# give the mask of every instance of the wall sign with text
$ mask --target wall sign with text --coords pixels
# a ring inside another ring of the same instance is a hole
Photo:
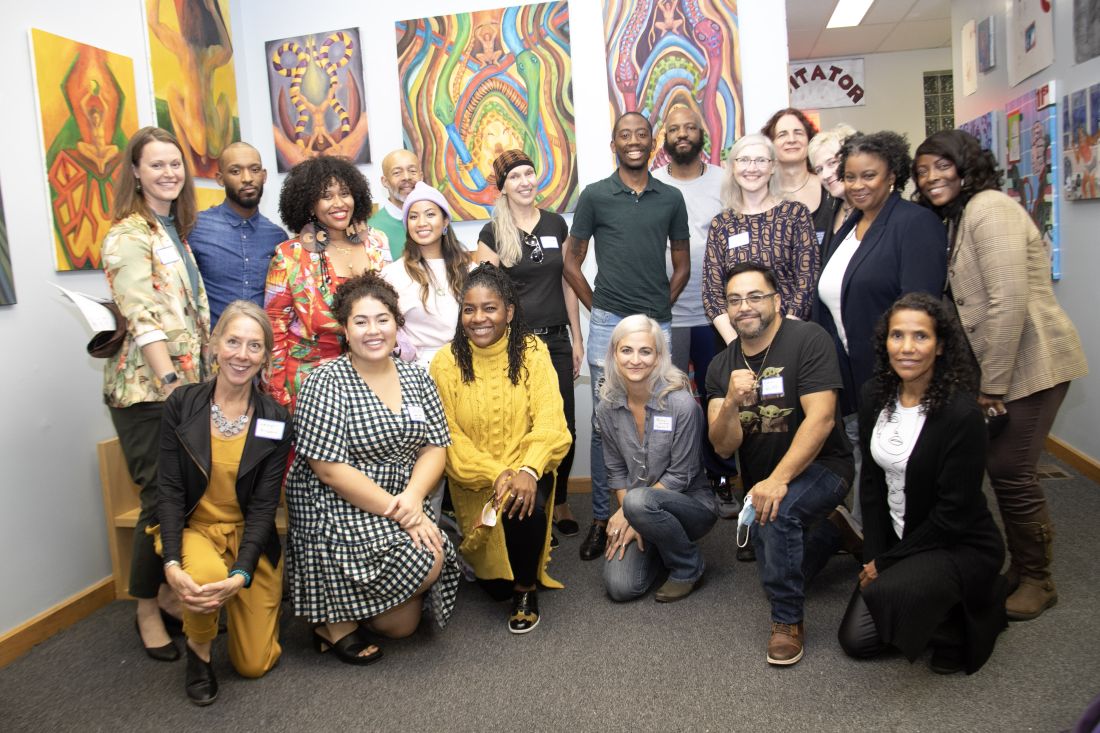
[[[792,107],[813,109],[858,106],[865,105],[864,58],[798,61],[789,63],[790,103]]]

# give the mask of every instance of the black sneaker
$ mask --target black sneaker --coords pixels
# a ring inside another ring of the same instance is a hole
[[[604,552],[606,548],[607,538],[606,526],[594,522],[591,526],[587,536],[580,546],[579,551],[580,558],[585,561],[593,560],[601,556]]]
[[[514,634],[525,634],[532,630],[538,625],[540,618],[538,603],[537,590],[522,592],[514,592],[511,612],[508,623],[509,631]]]
[[[716,479],[712,480],[711,484],[717,498],[718,504],[718,514],[721,519],[731,519],[736,518],[739,513],[742,505],[734,498],[730,481],[727,477],[723,476]]]

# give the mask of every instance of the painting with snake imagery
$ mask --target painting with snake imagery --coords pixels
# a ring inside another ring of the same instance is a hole
[[[604,24],[607,53],[607,73],[612,119],[626,112],[639,112],[652,122],[656,145],[651,170],[668,164],[668,155],[663,149],[662,122],[669,110],[676,105],[686,105],[697,111],[703,120],[706,132],[704,155],[708,162],[719,164],[735,140],[744,134],[744,119],[738,14],[736,0],[604,0]]]
[[[188,155],[195,177],[213,179],[217,170],[217,160],[223,149],[231,143],[240,140],[238,106],[232,42],[227,0],[145,0],[152,84],[156,110],[156,125],[174,133]]]
[[[487,219],[498,192],[492,174],[492,162],[503,150],[521,149],[533,160],[539,179],[536,206],[561,213],[574,210],[578,194],[575,123],[572,88],[568,3],[561,1],[400,21],[396,22],[396,34],[402,121],[405,147],[415,152],[422,162],[425,181],[444,192],[456,220]]]
[[[37,29],[31,29],[36,93],[44,164],[52,223],[55,267],[58,271],[96,269],[101,266],[101,243],[110,226],[116,172],[121,165],[128,140],[138,128],[133,60],[127,57]]]
[[[370,163],[368,119],[365,107],[363,58],[359,29],[350,28],[271,41],[265,43],[267,72],[271,103],[272,124],[279,172],[285,172],[301,161],[322,155],[342,156],[357,164]]]

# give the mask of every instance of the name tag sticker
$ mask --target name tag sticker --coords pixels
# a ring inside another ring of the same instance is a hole
[[[760,388],[762,398],[776,397],[780,397],[784,395],[783,379],[781,375],[767,377],[761,380]]]
[[[162,264],[169,265],[181,261],[180,255],[174,244],[156,249],[155,251]]]
[[[541,244],[544,249],[559,249],[559,245],[558,241],[555,237],[551,236],[542,236],[540,238]]]
[[[673,429],[673,417],[669,415],[656,415],[653,419],[653,430],[661,432],[671,432]]]
[[[426,422],[426,415],[422,406],[418,405],[410,405],[406,408],[409,419],[415,422]]]
[[[258,419],[255,424],[255,433],[256,437],[277,440],[283,439],[285,428],[285,422],[267,419]]]
[[[748,245],[750,240],[749,233],[747,232],[740,232],[729,238],[728,244],[728,248],[732,249]]]

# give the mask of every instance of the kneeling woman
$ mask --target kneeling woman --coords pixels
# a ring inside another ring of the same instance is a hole
[[[976,380],[962,335],[940,300],[920,292],[902,296],[882,317],[875,340],[876,362],[873,378],[865,385],[859,422],[861,449],[865,457],[861,479],[865,565],[839,631],[839,641],[848,655],[872,657],[892,645],[913,661],[931,644],[931,666],[936,673],[976,672],[991,654],[997,635],[1005,626],[1006,583],[999,575],[1006,551],[988,508],[982,489],[987,429],[973,391]]]
[[[153,532],[164,560],[166,580],[184,604],[184,631],[187,637],[186,694],[195,705],[213,703],[219,690],[211,663],[211,645],[218,632],[218,614],[223,605],[227,612],[229,657],[236,671],[246,677],[261,677],[275,665],[281,653],[278,637],[282,584],[281,549],[275,526],[275,515],[292,436],[287,413],[255,379],[262,371],[264,383],[270,375],[274,340],[271,326],[262,308],[248,301],[235,301],[226,307],[211,337],[216,376],[212,381],[181,387],[170,395],[164,409],[159,462],[160,490],[158,506],[159,532]]]
[[[536,583],[553,588],[563,587],[545,572],[549,559],[550,518],[545,511],[554,491],[555,471],[571,445],[556,374],[546,346],[525,326],[515,289],[507,274],[491,264],[482,264],[470,273],[463,286],[460,318],[451,347],[440,350],[432,360],[431,373],[439,388],[454,443],[447,450],[447,472],[452,500],[464,537],[460,550],[490,593],[503,582],[511,584],[513,606],[508,624],[510,632],[522,635],[539,623]],[[491,502],[497,509],[496,519],[484,507]]]
[[[359,627],[359,621],[376,633],[393,638],[411,635],[418,628],[426,595],[436,622],[443,627],[453,611],[459,575],[455,550],[438,528],[426,498],[439,482],[446,458],[447,426],[436,388],[422,369],[392,357],[402,322],[396,291],[378,275],[369,272],[346,281],[336,292],[333,311],[343,330],[349,352],[316,368],[299,393],[295,415],[297,454],[288,476],[286,492],[289,513],[288,560],[295,613],[318,625],[313,632],[315,646],[321,653],[331,648],[343,663],[368,664],[380,658],[382,652]]]
[[[621,320],[612,333],[605,363],[609,365],[596,414],[604,442],[604,454],[609,486],[617,496],[621,508],[609,520],[604,579],[607,592],[614,601],[627,601],[645,594],[663,569],[668,571],[668,580],[655,592],[657,602],[673,602],[688,596],[701,582],[705,566],[697,542],[717,521],[716,497],[707,480],[698,448],[704,424],[703,415],[686,374],[672,365],[659,324],[645,315],[633,315]]]

